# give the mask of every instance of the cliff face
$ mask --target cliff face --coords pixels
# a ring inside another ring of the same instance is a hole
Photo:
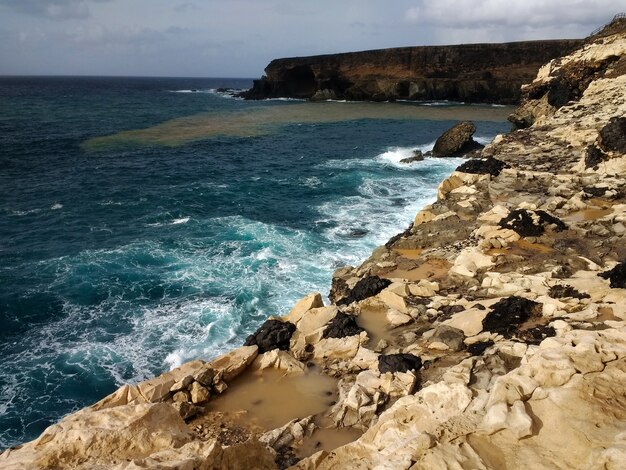
[[[267,321],[242,347],[210,362],[196,360],[146,382],[121,387],[117,392],[49,427],[37,440],[0,454],[0,467],[9,470],[46,468],[97,469],[170,469],[292,468],[306,470],[346,468],[412,469],[524,469],[528,468],[623,469],[626,458],[626,99],[626,31],[622,28],[588,42],[576,51],[545,66],[528,89],[536,89],[533,99],[548,105],[532,107],[534,124],[496,139],[482,151],[481,158],[467,160],[439,186],[437,201],[420,211],[409,228],[377,249],[361,266],[340,268],[333,277],[329,306],[317,292],[302,298],[287,315]],[[268,410],[275,414],[292,405],[319,401],[318,413],[297,409],[286,424],[275,426],[240,420],[261,407],[268,396],[260,393],[274,383],[279,402]],[[550,104],[548,95],[579,76],[591,78],[568,91],[568,101]],[[223,406],[223,397],[239,400],[242,387],[251,387],[252,402],[239,412]],[[323,388],[297,382],[323,377]],[[334,446],[323,445],[329,435],[335,436]]]
[[[255,81],[252,89],[242,94],[247,99],[258,99],[281,97],[303,98],[316,100],[336,99],[384,101],[397,99],[418,100],[448,100],[477,103],[482,102],[512,104],[519,102],[521,84],[531,82],[540,66],[552,59],[564,55],[580,45],[583,40],[555,40],[506,43],[500,44],[478,44],[397,48],[359,52],[273,60],[266,68],[264,77]]]

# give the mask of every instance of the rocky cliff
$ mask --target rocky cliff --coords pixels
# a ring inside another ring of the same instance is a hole
[[[526,128],[496,138],[477,158],[468,160],[439,185],[437,201],[421,210],[410,227],[375,251],[361,266],[340,268],[333,277],[329,306],[316,292],[305,297],[286,315],[268,320],[242,347],[209,362],[197,360],[146,382],[124,386],[115,393],[51,426],[36,440],[0,454],[1,469],[65,468],[80,469],[207,469],[256,468],[499,469],[503,468],[622,469],[626,460],[626,122],[626,29],[619,28],[542,67],[524,104],[533,116]],[[550,94],[564,85],[578,83],[567,99],[550,103]],[[268,407],[268,388],[279,400]],[[281,414],[281,423],[267,419]]]
[[[492,103],[515,104],[520,100],[520,85],[531,82],[540,66],[552,59],[564,55],[580,45],[582,40],[553,40],[506,43],[500,44],[475,44],[444,46],[409,47],[307,57],[275,59],[266,67],[264,77],[254,82],[253,88],[241,95],[249,99],[259,99],[279,97],[303,98],[316,100],[335,99],[383,101],[396,99],[417,100],[449,100],[476,103]]]

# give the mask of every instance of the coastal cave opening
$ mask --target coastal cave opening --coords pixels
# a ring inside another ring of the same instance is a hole
[[[317,90],[315,75],[310,66],[304,65],[299,65],[285,71],[284,76],[284,80],[288,85],[291,96],[302,98],[310,98]]]

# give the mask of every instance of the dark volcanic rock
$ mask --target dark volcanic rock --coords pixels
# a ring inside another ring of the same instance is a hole
[[[296,328],[294,324],[277,320],[271,319],[265,322],[258,330],[247,338],[244,344],[246,346],[257,345],[259,349],[259,353],[264,353],[273,349],[288,350],[291,337]]]
[[[391,284],[391,281],[374,276],[368,276],[361,279],[356,283],[354,287],[346,297],[341,299],[337,303],[337,305],[348,305],[354,302],[360,301],[373,296],[377,294]]]
[[[535,327],[519,332],[516,336],[528,344],[536,345],[540,343],[547,337],[554,337],[556,334],[556,330],[552,327],[544,325]]]
[[[419,371],[422,366],[422,362],[421,358],[412,354],[408,354],[400,354],[380,355],[378,358],[378,368],[380,373],[393,372]]]
[[[518,209],[511,212],[499,222],[500,227],[513,230],[523,237],[537,237],[543,234],[547,225],[555,225],[555,231],[561,231],[567,229],[567,225],[557,218],[541,210],[535,211],[531,211],[523,209]]]
[[[322,335],[322,338],[341,338],[360,334],[364,329],[357,324],[355,316],[339,312],[334,318],[330,320]]]
[[[494,345],[493,341],[489,340],[484,342],[474,343],[472,344],[467,347],[467,351],[473,356],[478,356],[483,354],[485,350]]]
[[[553,298],[575,298],[579,299],[590,298],[589,294],[580,292],[571,286],[567,285],[555,285],[550,288],[549,292],[549,296]]]
[[[422,152],[418,150],[415,150],[412,156],[407,158],[402,159],[401,158],[400,163],[406,163],[406,164],[425,160]]]
[[[601,149],[592,144],[587,147],[585,154],[585,167],[589,169],[590,168],[597,170],[600,164],[601,163],[609,158]]]
[[[476,130],[475,125],[468,121],[464,121],[457,124],[442,134],[436,141],[432,153],[432,157],[447,157],[463,155],[475,150],[484,147],[473,140],[472,136]]]
[[[539,312],[541,304],[527,299],[515,296],[502,299],[492,306],[491,310],[483,320],[483,330],[501,334],[505,336],[509,336],[514,333],[519,325]]]
[[[622,154],[626,154],[626,117],[612,117],[609,121],[600,131],[600,146],[606,151],[614,151]]]
[[[610,288],[626,288],[626,261],[620,263],[610,270],[597,274],[602,278],[610,280]]]
[[[493,157],[489,157],[485,159],[473,158],[465,162],[455,169],[456,171],[473,174],[489,174],[493,176],[498,176],[502,170],[509,166],[504,162]]]
[[[331,287],[329,294],[329,298],[333,304],[337,304],[343,299],[348,297],[350,294],[350,290],[346,281],[342,278],[337,276],[333,276],[332,280]]]

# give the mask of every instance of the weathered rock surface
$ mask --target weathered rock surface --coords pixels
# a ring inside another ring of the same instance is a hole
[[[442,46],[409,47],[307,57],[275,59],[265,68],[265,76],[259,80],[255,80],[253,88],[242,95],[249,99],[260,99],[280,97],[307,98],[316,100],[337,99],[380,101],[399,99],[422,100],[448,100],[468,102],[516,103],[520,95],[520,86],[531,81],[544,63],[567,53],[580,45],[582,40],[558,40],[554,41],[537,41],[495,44],[477,44]]]
[[[290,340],[293,333],[296,329],[295,325],[287,321],[284,322],[279,320],[270,319],[265,322],[256,332],[248,337],[245,342],[245,346],[258,346],[260,354],[274,349],[285,350],[289,349]]]

